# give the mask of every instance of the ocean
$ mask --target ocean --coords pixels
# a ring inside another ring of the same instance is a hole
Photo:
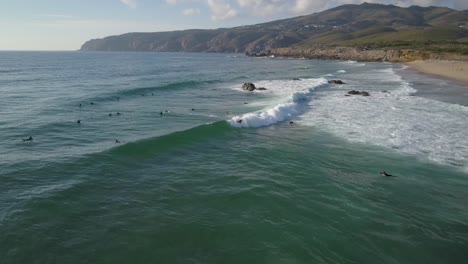
[[[249,58],[239,54],[78,52],[0,52],[0,263],[391,263],[465,263],[468,256],[468,96],[466,84],[419,74],[401,64],[268,58]],[[246,81],[268,90],[248,92],[240,88]],[[347,95],[349,90],[367,91],[371,96]],[[332,79],[344,80],[344,85],[327,84]],[[397,177],[383,177],[381,170]]]

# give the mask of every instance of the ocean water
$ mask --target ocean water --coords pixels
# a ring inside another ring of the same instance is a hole
[[[468,256],[468,102],[465,84],[421,75],[399,64],[259,58],[254,59],[234,54],[56,52],[0,52],[0,263],[370,263],[465,263]],[[249,92],[240,90],[243,82],[252,82],[268,90]],[[371,96],[344,96],[351,89],[370,92]],[[342,79],[346,85],[329,85],[328,79]],[[398,177],[384,177],[378,174],[383,170]],[[31,135],[34,141],[22,141]]]

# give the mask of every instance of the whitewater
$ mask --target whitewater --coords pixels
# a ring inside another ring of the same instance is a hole
[[[412,84],[404,80],[396,71],[406,69],[405,65],[389,65],[385,68],[358,74],[346,74],[346,70],[338,70],[333,74],[329,73],[324,76],[339,78],[345,78],[347,83],[341,86],[329,84],[325,78],[309,79],[281,80],[261,80],[255,83],[261,87],[268,87],[268,91],[253,91],[258,94],[267,94],[272,96],[271,103],[262,110],[235,116],[228,120],[230,125],[236,127],[262,127],[286,121],[292,121],[302,125],[323,129],[349,141],[385,147],[391,151],[396,151],[441,163],[468,168],[468,126],[466,121],[468,116],[468,107],[415,96],[417,91]],[[372,95],[368,97],[346,95],[348,90],[368,90]],[[358,68],[367,64],[352,61],[340,62]],[[231,88],[240,90],[237,86]]]

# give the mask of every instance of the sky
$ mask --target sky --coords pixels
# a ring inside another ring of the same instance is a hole
[[[194,28],[205,29],[246,25],[319,12],[343,4],[359,4],[365,2],[360,0],[0,0],[0,50],[77,50],[86,40],[131,32],[152,32],[178,30]],[[444,6],[461,10],[468,10],[468,0],[366,0],[372,3],[392,4],[405,7],[413,5],[428,6]]]

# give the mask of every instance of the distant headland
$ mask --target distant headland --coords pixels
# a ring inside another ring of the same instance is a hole
[[[344,5],[314,14],[247,26],[206,30],[196,29],[166,32],[144,33],[131,33],[90,40],[81,46],[80,51],[189,52],[223,52],[244,53],[250,56],[286,56],[325,59],[344,59],[348,60],[404,62],[432,59],[457,60],[468,60],[468,10],[460,11],[444,7],[425,7],[413,6],[406,8],[390,5],[364,3],[360,5]]]

